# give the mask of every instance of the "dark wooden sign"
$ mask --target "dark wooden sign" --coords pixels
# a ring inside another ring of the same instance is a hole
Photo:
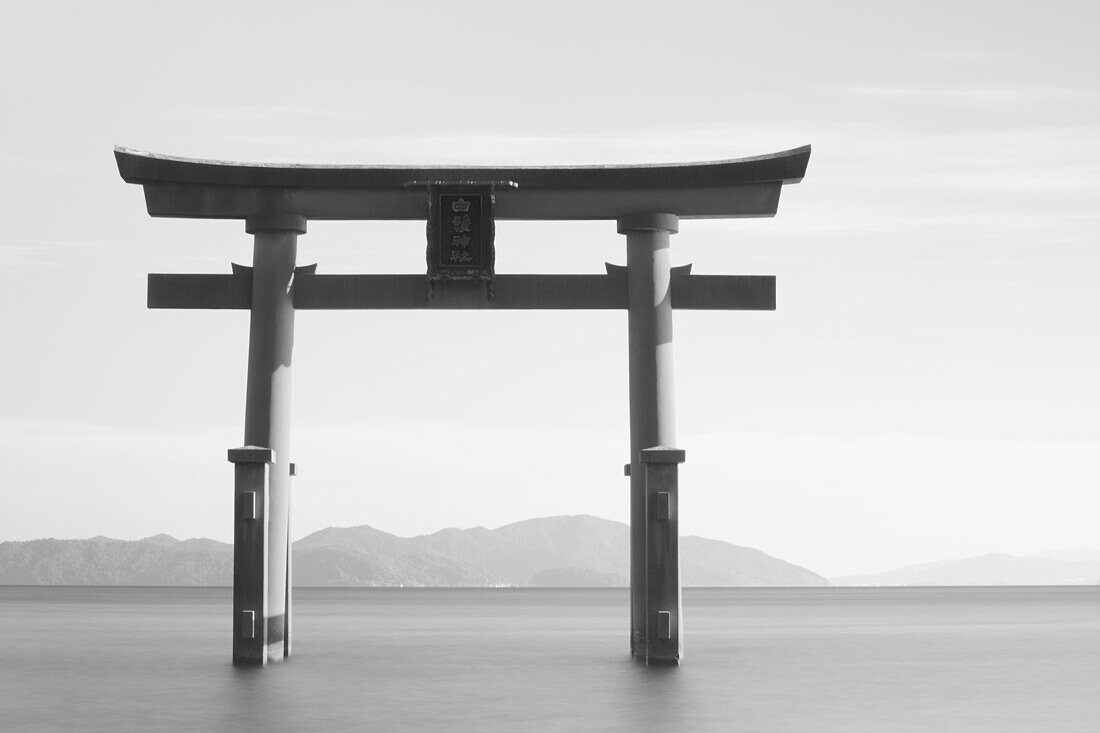
[[[431,184],[429,188],[428,239],[427,265],[429,281],[474,281],[491,282],[494,276],[495,252],[494,243],[495,229],[493,217],[494,197],[492,184],[456,184],[439,185]]]

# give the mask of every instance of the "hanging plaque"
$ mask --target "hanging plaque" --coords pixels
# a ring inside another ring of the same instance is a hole
[[[494,203],[492,184],[430,184],[429,189],[428,244],[427,260],[429,281],[475,281],[492,282],[495,262],[493,209]]]

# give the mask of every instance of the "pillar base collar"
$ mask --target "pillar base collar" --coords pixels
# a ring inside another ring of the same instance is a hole
[[[275,451],[269,448],[254,446],[244,446],[244,447],[228,449],[228,461],[234,463],[275,463]]]
[[[686,452],[682,449],[678,449],[665,446],[658,446],[644,449],[640,453],[640,463],[683,463],[686,459]]]

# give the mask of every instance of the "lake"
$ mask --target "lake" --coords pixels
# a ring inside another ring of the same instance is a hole
[[[1025,731],[1100,731],[1100,587],[939,588],[685,589],[684,594],[685,662],[678,668],[648,668],[629,659],[629,599],[627,589],[295,589],[292,660],[262,669],[234,669],[230,664],[231,590],[227,588],[124,588],[0,587],[0,730],[7,731],[605,731]]]

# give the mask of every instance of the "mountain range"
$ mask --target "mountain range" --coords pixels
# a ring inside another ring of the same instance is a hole
[[[295,586],[345,587],[420,586],[445,587],[518,586],[569,587],[629,585],[629,528],[626,524],[584,515],[532,519],[496,528],[449,529],[405,539],[368,526],[323,529],[294,542],[293,577]],[[102,537],[80,540],[49,539],[0,543],[0,585],[137,585],[224,586],[232,584],[232,545],[206,539],[178,540],[167,535],[158,535],[130,542]],[[681,578],[684,586],[828,586],[823,576],[752,549],[689,535],[680,539]]]

